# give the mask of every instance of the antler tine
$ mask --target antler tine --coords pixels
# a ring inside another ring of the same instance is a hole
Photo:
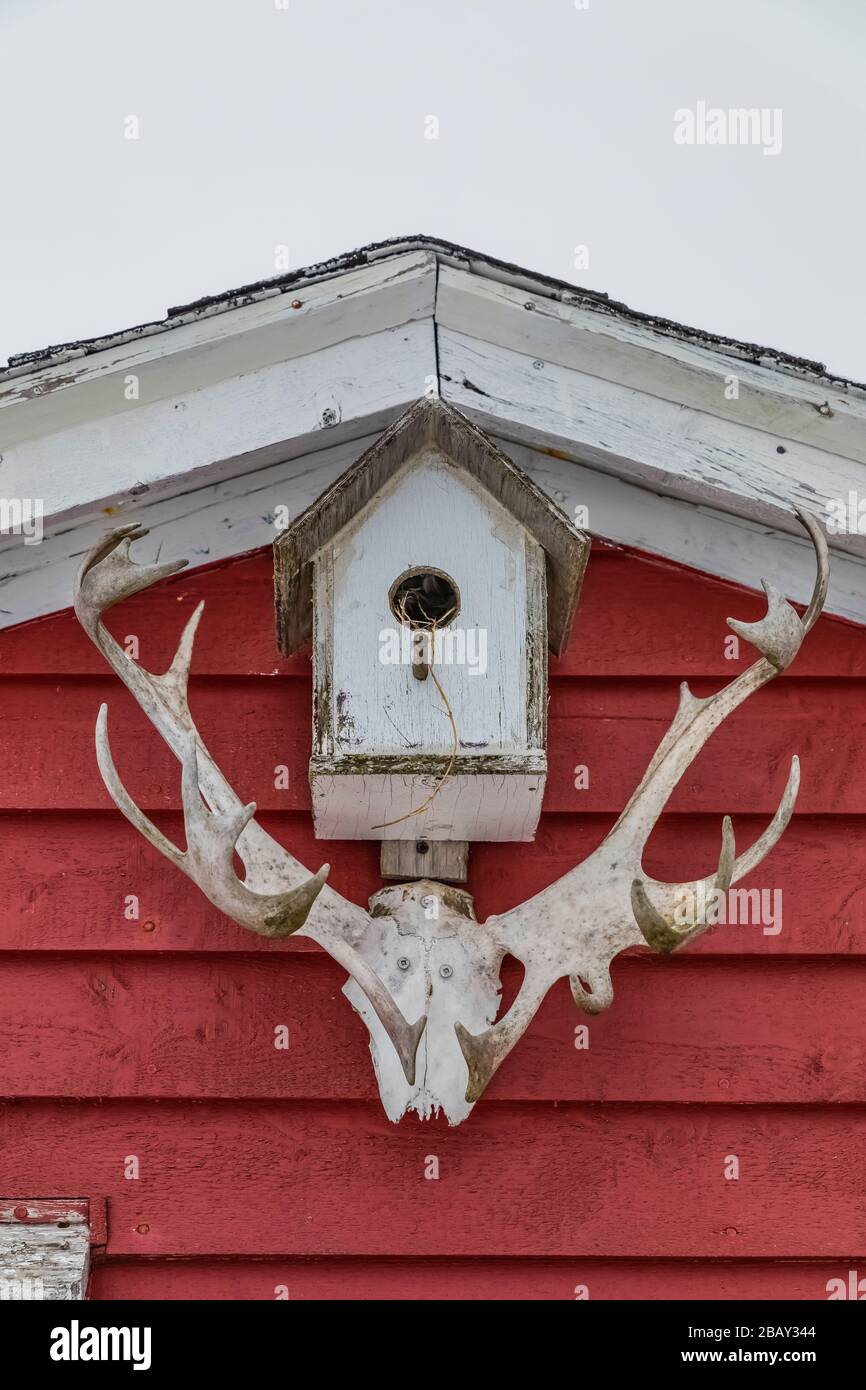
[[[772,820],[758,839],[742,854],[738,856],[735,862],[732,882],[736,882],[757,867],[780,839],[791,819],[795,807],[800,785],[800,764],[798,756],[794,754],[783,795]]]
[[[825,533],[814,517],[798,508],[795,514],[810,536],[816,552],[817,562],[817,572],[816,581],[810,601],[801,620],[805,637],[813,627],[825,604],[829,586],[829,549]]]
[[[182,764],[182,793],[188,850],[180,851],[136,806],[117,773],[108,742],[107,707],[103,706],[96,725],[97,758],[104,781],[116,805],[149,842],[192,879],[214,905],[243,926],[267,937],[282,938],[299,931],[317,941],[359,983],[394,1045],[409,1084],[414,1084],[417,1049],[427,1018],[409,1024],[385,986],[352,943],[364,936],[370,915],[326,886],[327,864],[313,876],[252,819],[256,805],[242,803],[209,754],[197,730],[187,703],[187,686],[195,634],[204,606],[201,602],[187,622],[171,664],[163,674],[153,674],[134,662],[105,628],[101,615],[117,602],[184,568],[186,559],[150,566],[138,564],[128,556],[131,543],[147,534],[146,528],[130,524],[112,532],[86,555],[75,583],[74,608],[81,624]],[[233,855],[236,850],[246,869],[243,882],[234,872]]]
[[[709,926],[706,910],[719,900],[715,894],[722,893],[757,867],[778,842],[790,821],[796,802],[800,780],[799,759],[794,755],[783,795],[773,819],[758,839],[741,855],[733,858],[734,843],[732,829],[730,836],[731,872],[726,873],[725,838],[731,825],[727,816],[723,823],[723,850],[717,875],[694,881],[671,884],[652,879],[635,879],[632,884],[631,899],[635,919],[648,945],[661,953],[668,953],[698,936]],[[676,926],[676,917],[681,914],[692,921],[685,929]],[[651,885],[653,899],[663,898],[661,908],[654,906],[647,891],[647,884]]]
[[[238,878],[233,865],[233,857],[239,838],[255,814],[255,803],[240,805],[225,813],[210,811],[201,799],[196,734],[189,733],[183,757],[182,792],[187,840],[186,871],[214,905],[241,925],[263,936],[280,939],[291,935],[304,925],[310,910],[328,875],[329,865],[325,865],[305,883],[279,894],[263,894],[254,892]]]
[[[163,578],[171,576],[187,566],[188,560],[182,559],[158,565],[140,565],[129,558],[129,549],[132,542],[147,535],[149,529],[137,524],[129,524],[110,533],[88,552],[76,578],[73,597],[73,604],[78,620],[94,640],[103,614],[108,608]]]
[[[506,1015],[491,1027],[479,1034],[472,1034],[459,1022],[454,1023],[455,1030],[468,1070],[468,1077],[465,1100],[472,1104],[480,1098],[499,1066],[522,1036],[538,1009],[552,983],[546,974],[531,977],[528,968],[517,997]]]
[[[150,673],[130,657],[104,626],[101,615],[120,601],[183,569],[187,563],[185,558],[160,565],[140,565],[129,557],[130,544],[148,534],[147,527],[128,525],[112,532],[87,554],[77,577],[74,593],[74,608],[80,623],[178,758],[182,762],[185,735],[191,731],[197,734],[187,701],[187,686],[195,636],[204,606],[200,602],[186,623],[172,661],[164,673]],[[240,803],[229,785],[215,767],[206,773],[208,784],[205,793],[214,806],[227,811]]]
[[[212,904],[246,928],[270,939],[283,939],[303,927],[310,910],[327,877],[329,866],[324,864],[318,873],[297,887],[278,894],[256,893],[237,877],[232,863],[238,837],[255,812],[254,803],[223,815],[209,811],[202,801],[197,776],[197,753],[194,735],[189,737],[183,771],[183,804],[188,846],[186,852],[179,850],[149,819],[133,801],[120,778],[110,750],[107,705],[101,705],[96,728],[97,762],[109,792],[119,809],[155,848],[192,879]]]
[[[499,942],[509,939],[508,951],[524,963],[525,975],[517,996],[505,1016],[480,1034],[472,1034],[459,1022],[455,1023],[455,1031],[468,1068],[468,1081],[465,1097],[467,1102],[478,1101],[498,1068],[528,1028],[550,988],[560,978],[567,974],[575,1004],[583,1012],[594,1016],[609,1007],[613,999],[613,989],[608,968],[601,959],[578,963],[576,953],[570,952],[570,965],[563,963],[567,953],[561,944],[559,920],[549,921],[547,910],[539,904],[537,912],[529,923],[515,921],[515,933],[509,937],[507,931],[509,920],[521,912],[519,908],[501,918],[490,919],[483,925]],[[533,931],[533,927],[548,922],[552,929],[548,952]],[[529,937],[522,950],[518,943],[519,936]],[[590,941],[587,956],[597,955]]]
[[[631,888],[631,899],[634,916],[641,931],[650,946],[662,953],[668,953],[697,935],[708,926],[706,900],[702,903],[695,884],[687,886],[694,889],[694,896],[688,904],[691,908],[692,924],[684,930],[680,929],[657,911],[647,896],[643,882],[635,878]],[[708,881],[712,884],[712,892],[708,902],[715,903],[717,899],[714,894],[727,892],[732,880],[735,860],[735,845],[731,819],[726,816],[723,822],[722,845],[717,872],[713,879],[703,881],[705,888]],[[698,912],[694,911],[694,903],[698,903]]]
[[[97,717],[95,742],[98,767],[108,791],[116,805],[135,828],[161,853],[179,868],[186,872],[185,855],[149,819],[131,798],[120,778],[113,760],[108,735],[108,706],[103,702]]]

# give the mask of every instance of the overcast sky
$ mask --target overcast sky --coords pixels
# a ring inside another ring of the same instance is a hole
[[[291,268],[376,240],[421,231],[608,293],[642,310],[824,361],[838,372],[866,381],[864,186],[866,129],[866,4],[861,0],[504,0],[89,0],[0,0],[0,107],[3,141],[0,223],[0,356],[161,318],[168,306],[276,273],[275,248],[286,246]],[[751,144],[698,144],[701,101],[710,109],[765,109],[767,139]],[[675,112],[695,112],[695,144],[677,142]]]

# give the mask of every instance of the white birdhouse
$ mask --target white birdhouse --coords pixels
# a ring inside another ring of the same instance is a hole
[[[313,747],[310,770],[316,836],[411,842],[411,849],[440,841],[531,841],[538,823],[546,779],[547,646],[560,653],[567,641],[590,543],[523,472],[462,415],[436,400],[423,399],[406,412],[275,544],[277,623],[282,650],[290,654],[312,634],[314,677]]]

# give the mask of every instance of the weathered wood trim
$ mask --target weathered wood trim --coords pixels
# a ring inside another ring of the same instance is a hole
[[[277,364],[293,361],[354,338],[371,336],[433,315],[437,259],[429,252],[415,251],[283,293],[279,293],[213,316],[205,314],[119,346],[112,346],[0,382],[0,438],[3,450],[103,417],[135,413],[144,406],[214,386],[236,376],[245,376]],[[126,400],[125,380],[132,373],[138,378],[139,399]],[[185,460],[175,457],[172,465],[182,473]]]
[[[381,845],[380,864],[381,875],[385,879],[407,880],[428,878],[436,882],[465,883],[468,871],[469,841],[426,841],[414,839],[410,840],[383,840]]]
[[[89,1204],[87,1200],[0,1198],[0,1300],[25,1301],[61,1301],[82,1300],[86,1296],[91,1238],[89,1222]]]
[[[589,531],[596,536],[681,563],[752,588],[760,574],[797,600],[807,601],[813,577],[812,557],[800,537],[706,505],[698,506],[548,452],[497,437],[497,443],[567,514],[579,505],[589,506]],[[290,516],[300,515],[376,438],[367,436],[168,498],[142,497],[122,509],[122,519],[149,527],[151,533],[137,544],[137,554],[147,561],[188,558],[192,569],[274,543],[276,507],[286,507]],[[101,515],[48,536],[39,546],[9,545],[0,550],[0,630],[68,607],[80,556],[110,528],[113,520]],[[866,624],[866,560],[839,551],[832,536],[831,582],[826,612]]]
[[[592,535],[684,564],[708,574],[756,589],[758,576],[766,579],[797,602],[808,602],[814,580],[814,559],[808,542],[803,537],[704,505],[699,506],[607,474],[596,469],[511,441],[502,443],[521,467],[567,512],[585,506],[589,514],[588,530]],[[838,549],[831,545],[831,576],[826,612],[866,624],[866,560]]]
[[[441,781],[449,760],[430,757],[409,760],[410,765],[396,770],[382,759],[371,758],[356,767],[325,765],[327,760],[314,759],[311,768],[313,814],[316,840],[411,840],[450,841],[471,837],[473,841],[532,841],[535,836],[546,783],[542,753],[523,754],[523,767],[517,755],[502,759],[504,766],[498,766],[496,757],[458,759],[445,780]],[[441,789],[424,810],[416,812],[421,796],[442,781]],[[495,796],[490,794],[490,780],[495,777]]]
[[[342,448],[344,469],[383,428],[439,378],[441,393],[517,458],[518,443],[552,462],[530,475],[571,468],[595,496],[617,497],[625,512],[595,532],[742,582],[752,582],[754,538],[763,536],[761,552],[789,553],[794,503],[821,517],[829,499],[866,495],[866,392],[809,363],[684,329],[442,243],[410,239],[312,269],[309,276],[177,311],[167,322],[58,350],[0,375],[0,449],[4,497],[39,497],[45,508],[45,541],[28,547],[15,535],[0,537],[0,623],[7,626],[65,606],[76,561],[109,516],[152,521],[169,549],[179,527],[197,526],[196,565],[269,542],[268,508],[285,503],[295,517],[333,480],[328,461]],[[834,535],[836,557],[828,611],[866,620],[866,593],[861,570],[843,558],[866,559],[866,535]],[[121,389],[128,373],[140,376],[140,400],[127,403]],[[723,384],[732,373],[739,379],[739,400],[726,400]]]
[[[402,774],[435,779],[440,778],[451,761],[448,754],[402,755],[398,754],[372,755],[348,753],[329,756],[312,756],[310,766],[311,776],[372,775]],[[547,769],[546,753],[538,749],[518,754],[494,754],[460,755],[454,760],[452,773],[455,777],[463,774],[514,775],[543,775]]]
[[[548,558],[540,544],[531,536],[526,535],[524,547],[526,560],[527,596],[527,620],[526,675],[527,741],[530,748],[546,748],[547,730],[547,703],[548,631],[547,620]],[[591,547],[588,541],[584,548],[577,591],[579,591]]]
[[[5,497],[39,497],[48,526],[56,530],[100,509],[114,515],[142,494],[183,492],[380,430],[417,397],[427,375],[435,372],[435,349],[431,318],[325,347],[320,352],[261,368],[195,391],[75,425],[57,433],[4,450],[3,485]]]
[[[437,335],[443,396],[487,432],[592,467],[674,498],[727,511],[750,521],[793,533],[798,526],[792,511],[797,505],[821,519],[831,499],[846,499],[850,491],[866,496],[866,470],[860,462],[805,445],[788,448],[774,433],[729,421],[581,372],[440,328]],[[866,558],[866,536],[851,533],[834,536],[837,549]]]
[[[313,633],[313,756],[333,759],[335,755],[334,726],[331,704],[333,692],[333,623],[319,621],[323,611],[334,613],[334,553],[326,548],[305,570],[306,580],[301,581],[304,592],[299,591],[296,601],[298,607],[306,603],[312,611]],[[318,583],[327,597],[322,609],[313,602],[313,590]],[[279,571],[275,569],[275,595],[279,622],[281,592]]]
[[[530,293],[522,287],[440,263],[436,300],[436,319],[439,329],[470,336],[542,361],[565,367],[786,439],[866,463],[866,397],[861,390],[832,379],[810,380],[782,368],[775,357],[767,357],[767,365],[655,330],[611,310],[605,311],[542,293]],[[725,386],[735,377],[739,395],[733,400]]]
[[[192,569],[272,544],[276,531],[278,509],[285,508],[291,516],[303,510],[377,436],[365,436],[297,459],[276,463],[247,474],[197,487],[176,496],[143,497],[118,510],[121,519],[142,524],[150,533],[137,543],[137,554],[147,561],[187,559]],[[81,558],[117,521],[100,513],[87,520],[49,533],[39,546],[24,546],[19,540],[0,549],[0,627],[6,627],[68,606],[74,580]]]
[[[390,244],[277,284],[177,311],[169,320],[86,344],[65,346],[0,375],[0,447],[4,496],[41,498],[47,537],[117,515],[223,484],[233,491],[248,475],[378,432],[439,378],[441,393],[488,431],[674,498],[738,516],[746,523],[791,532],[790,507],[800,501],[820,517],[828,498],[866,494],[866,392],[807,363],[650,319],[605,300],[423,237]],[[15,536],[0,538],[0,569],[6,577],[40,570],[56,554],[47,543],[27,548]],[[64,586],[48,584],[48,598],[36,579],[33,604],[3,603],[5,624],[49,611],[65,602]],[[835,536],[835,550],[866,557],[866,536]],[[127,402],[122,389],[128,374],[139,376],[140,398]],[[732,373],[739,379],[739,399],[727,400],[723,386]],[[69,555],[87,548],[77,537],[66,543]]]

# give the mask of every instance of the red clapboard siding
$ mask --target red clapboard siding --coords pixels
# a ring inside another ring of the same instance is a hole
[[[318,949],[302,938],[272,943],[240,929],[216,910],[184,875],[170,872],[161,857],[116,811],[100,813],[8,813],[0,817],[0,877],[6,887],[0,903],[0,951],[234,952],[272,954]],[[852,883],[852,868],[866,845],[866,818],[796,817],[772,856],[741,885],[782,892],[782,931],[766,936],[761,927],[721,926],[690,945],[688,955],[866,955],[866,874]],[[517,856],[510,844],[473,845],[468,885],[480,920],[514,906],[566,873],[601,841],[614,817],[544,815],[534,844]],[[381,885],[377,842],[315,840],[308,814],[260,817],[266,828],[310,867],[329,860],[331,886],[362,906]],[[709,872],[717,861],[720,839],[719,816],[666,815],[651,839],[645,861],[647,872],[672,881]],[[766,817],[734,816],[738,844],[744,848],[764,830]],[[184,843],[180,814],[159,814],[160,826],[179,844]],[[140,901],[138,920],[124,918],[126,894],[135,892]]]
[[[850,776],[866,743],[866,682],[780,681],[759,692],[727,721],[700,754],[669,801],[671,811],[773,813],[782,794],[792,753],[800,755],[803,776],[798,805],[799,813],[863,814],[866,810],[866,780]],[[137,801],[145,808],[178,809],[180,780],[177,763],[116,677],[60,683],[10,677],[0,683],[0,713],[7,742],[0,777],[0,809],[103,809],[111,805],[93,755],[93,730],[100,703],[109,703],[109,730],[116,765]],[[551,812],[619,813],[633,791],[677,710],[677,690],[673,682],[582,682],[553,688],[549,724],[549,775],[544,807]],[[279,683],[258,679],[201,682],[191,686],[191,706],[207,745],[243,799],[255,799],[262,810],[296,810],[309,808],[310,685],[294,679]],[[282,764],[291,770],[288,790],[274,790],[275,769]],[[575,790],[575,766],[589,767],[590,786]],[[695,694],[707,693],[697,682]]]
[[[322,954],[249,958],[105,957],[66,959],[23,955],[5,960],[0,978],[0,1079],[6,1097],[151,1097],[374,1100],[377,1095],[364,1028],[341,993],[344,974]],[[487,1100],[771,1103],[866,1102],[866,1031],[863,1027],[866,962],[845,965],[810,962],[631,958],[614,963],[615,1007],[591,1021],[577,1014],[565,980],[552,990],[527,1034],[491,1083]],[[276,1051],[273,1030],[288,1025],[290,1047]],[[519,971],[504,970],[505,990],[513,995]],[[576,1027],[587,1028],[588,1048],[576,1048]]]
[[[632,1300],[759,1300],[771,1297],[783,1300],[827,1299],[828,1281],[841,1278],[848,1284],[848,1268],[844,1261],[806,1262],[696,1261],[506,1260],[298,1260],[286,1259],[250,1261],[101,1261],[93,1267],[89,1297],[100,1300],[272,1300],[279,1296],[293,1301],[314,1300],[512,1301]]]
[[[719,677],[724,681],[754,660],[754,651],[742,642],[740,661],[730,661],[725,654],[728,615],[751,622],[767,611],[756,574],[754,592],[659,559],[619,550],[595,540],[584,583],[572,641],[563,658],[551,660],[551,675],[634,676]],[[276,651],[273,606],[272,552],[265,550],[183,574],[130,599],[107,617],[107,626],[120,639],[131,633],[139,638],[142,663],[157,671],[168,664],[185,620],[200,600],[206,600],[205,614],[197,635],[193,669],[198,675],[309,674],[309,649],[285,660]],[[0,671],[11,674],[101,675],[104,661],[66,611],[3,633]],[[792,668],[798,676],[866,676],[866,649],[860,629],[840,619],[823,618]],[[232,618],[231,641],[226,640],[227,614]]]
[[[703,1258],[866,1258],[866,1107],[796,1107],[480,1104],[468,1124],[453,1129],[439,1121],[390,1124],[377,1103],[165,1102],[57,1103],[33,1101],[0,1106],[0,1179],[7,1190],[96,1192],[109,1198],[109,1256],[272,1255]],[[740,1157],[740,1181],[723,1179],[729,1154]],[[138,1156],[141,1179],[124,1180],[125,1159]],[[424,1179],[431,1155],[439,1159],[439,1180]]]
[[[647,848],[646,871],[671,880],[707,873],[718,859],[721,815],[731,812],[740,849],[760,834],[779,799],[794,751],[804,772],[797,813],[781,844],[744,886],[782,890],[783,931],[721,926],[674,960],[633,952],[614,964],[614,1007],[596,1019],[578,1015],[561,981],[465,1125],[389,1123],[379,1107],[364,1028],[341,993],[343,973],[310,942],[266,943],[225,920],[130,828],[112,806],[96,769],[92,737],[98,704],[107,699],[115,760],[132,793],[180,845],[179,768],[67,611],[0,635],[0,874],[0,1191],[80,1192],[109,1197],[109,1248],[93,1272],[92,1297],[273,1298],[278,1284],[296,1298],[569,1299],[585,1284],[591,1298],[827,1298],[827,1282],[866,1260],[866,633],[839,620],[821,619],[791,671],[735,712],[688,771]],[[559,877],[598,845],[627,800],[676,711],[679,680],[706,695],[748,666],[752,650],[727,660],[728,614],[749,621],[765,612],[763,596],[662,561],[595,545],[569,652],[552,663],[548,794],[535,845],[473,845],[469,881],[479,918],[506,909]],[[205,739],[241,796],[258,801],[265,826],[312,868],[329,859],[334,887],[361,904],[381,885],[376,843],[315,841],[309,817],[310,652],[278,657],[273,629],[271,553],[267,550],[165,582],[110,613],[112,632],[138,636],[143,665],[164,670],[194,604],[208,600],[193,663],[191,702]],[[274,790],[275,765],[289,765],[289,791]],[[290,1027],[289,1051],[273,1048],[275,1025]],[[740,1158],[740,1181],[724,1181],[727,1156]],[[576,766],[589,766],[590,788],[574,789]],[[127,1156],[140,1159],[140,1179],[123,1178]],[[440,1180],[424,1181],[428,1156],[439,1158]],[[139,897],[138,920],[123,916],[127,894]],[[577,1026],[589,1027],[589,1050],[574,1048]]]

